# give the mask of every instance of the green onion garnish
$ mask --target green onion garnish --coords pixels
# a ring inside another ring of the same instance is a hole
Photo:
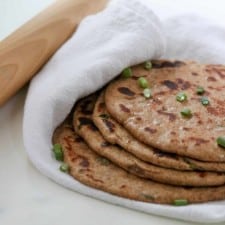
[[[205,91],[203,87],[199,86],[198,86],[196,90],[196,93],[200,95],[204,93]]]
[[[209,105],[210,102],[209,101],[207,97],[202,97],[201,100],[202,105],[207,106],[205,105]]]
[[[67,173],[69,172],[69,168],[70,169],[68,164],[64,163],[62,163],[59,168],[60,170],[61,171]]]
[[[187,100],[187,95],[185,93],[181,92],[176,95],[176,99],[177,101],[182,102]]]
[[[178,200],[174,200],[173,205],[178,206],[183,206],[188,205],[188,201],[185,199],[176,199]]]
[[[144,77],[140,77],[138,80],[138,83],[141,88],[148,88],[148,82]]]
[[[144,65],[144,67],[146,70],[150,70],[152,67],[152,63],[150,61],[146,61]]]
[[[225,137],[220,136],[220,137],[217,138],[217,144],[222,147],[225,148]]]
[[[132,72],[131,68],[127,67],[129,68],[125,68],[122,72],[122,78],[128,78],[132,77]]]
[[[55,144],[53,145],[53,149],[54,155],[56,160],[61,161],[63,161],[64,155],[62,150],[62,146],[59,144]]]
[[[190,109],[186,108],[182,109],[184,110],[180,110],[182,111],[180,112],[182,116],[187,117],[191,117],[192,115],[192,113]]]
[[[143,94],[145,98],[150,98],[151,96],[151,90],[149,88],[145,88],[143,91]]]

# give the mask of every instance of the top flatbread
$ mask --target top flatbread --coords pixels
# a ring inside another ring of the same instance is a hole
[[[193,62],[184,62],[154,61],[152,70],[148,71],[144,70],[143,66],[137,66],[132,69],[133,73],[133,77],[128,79],[119,79],[113,82],[106,88],[105,99],[106,106],[109,113],[129,131],[133,136],[147,144],[155,147],[167,152],[175,153],[204,161],[219,162],[225,162],[225,149],[217,145],[216,139],[220,136],[225,136],[225,67],[221,65],[204,65]],[[143,89],[139,87],[137,80],[139,76],[144,76],[149,82],[152,93],[152,98],[146,100],[142,93]],[[195,93],[198,86],[204,87],[205,91],[204,96],[207,96],[211,103],[207,106],[203,106],[200,101],[201,97]],[[180,92],[185,92],[188,98],[186,102],[177,102],[176,95]],[[179,112],[185,108],[189,108],[193,115],[191,118],[184,118]]]
[[[127,130],[111,117],[105,106],[104,95],[103,91],[99,96],[96,102],[92,118],[95,124],[99,130],[106,140],[112,144],[118,144],[127,151],[131,153],[141,160],[152,163],[152,164],[167,168],[171,168],[181,170],[191,170],[208,171],[212,171],[225,172],[225,162],[206,162],[193,159],[187,157],[183,157],[176,154],[166,153],[154,148],[139,141],[130,134]]]

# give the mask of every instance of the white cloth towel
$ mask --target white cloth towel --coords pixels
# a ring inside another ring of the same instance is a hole
[[[122,71],[125,67],[143,62],[149,59],[162,57],[166,58],[193,59],[203,62],[221,63],[225,62],[225,29],[198,17],[174,14],[170,10],[152,3],[152,9],[162,18],[162,23],[146,5],[134,0],[113,0],[103,12],[85,19],[80,25],[75,35],[63,45],[31,82],[25,106],[24,123],[24,144],[30,159],[38,170],[56,182],[75,191],[112,203],[149,213],[192,221],[211,223],[225,220],[225,201],[202,204],[196,204],[183,207],[177,207],[139,202],[120,198],[88,187],[76,181],[68,175],[58,171],[59,164],[51,155],[51,136],[56,126],[66,117],[76,100],[100,88]],[[171,15],[166,17],[164,12],[169,11]]]

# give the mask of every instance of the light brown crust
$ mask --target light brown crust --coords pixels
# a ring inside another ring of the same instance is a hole
[[[112,145],[105,140],[97,128],[94,124],[92,120],[92,109],[91,109],[96,101],[96,96],[92,95],[79,101],[76,106],[74,112],[73,125],[75,130],[77,134],[81,136],[89,146],[94,151],[102,156],[107,158],[117,165],[130,172],[137,176],[154,180],[160,182],[168,184],[187,186],[214,186],[221,185],[225,183],[225,174],[221,173],[205,172],[181,171],[169,169],[162,168],[149,163],[144,162],[120,147],[116,145]],[[90,109],[87,114],[86,108]]]
[[[219,136],[225,136],[225,122],[224,118],[225,112],[225,66],[219,65],[203,65],[192,62],[182,62],[154,61],[152,70],[148,71],[144,70],[142,66],[137,66],[133,68],[133,78],[129,79],[119,79],[113,82],[106,88],[105,99],[107,109],[112,116],[128,130],[135,137],[148,145],[153,146],[167,152],[174,153],[203,161],[216,162],[225,162],[225,150],[217,145],[216,140]],[[136,77],[145,76],[149,83],[152,91],[152,98],[146,100],[142,93],[143,90],[138,86]],[[200,101],[201,96],[196,94],[196,90],[197,86],[203,86],[206,91],[204,95],[209,97],[210,105],[204,107]],[[181,103],[176,100],[176,95],[181,91],[186,93],[188,97],[187,101]],[[187,107],[192,111],[193,116],[188,119],[181,116],[180,111]],[[127,88],[133,95],[128,95],[120,92],[121,88]]]
[[[146,145],[135,138],[123,127],[115,120],[112,117],[107,110],[105,104],[104,96],[104,92],[101,92],[96,102],[94,110],[92,117],[95,124],[105,139],[112,144],[118,144],[129,152],[133,154],[138,158],[142,160],[162,167],[183,170],[213,171],[224,172],[225,170],[225,163],[216,163],[204,162],[196,160],[186,157],[182,157],[176,154],[172,154],[163,152],[150,146]]]
[[[53,144],[57,143],[61,144],[64,154],[64,160],[70,167],[70,173],[75,179],[84,184],[97,189],[119,196],[139,201],[166,204],[172,204],[177,199],[185,199],[190,203],[198,203],[219,200],[225,199],[225,186],[205,188],[186,188],[167,185],[162,184],[148,180],[143,179],[135,176],[116,166],[93,152],[84,142],[80,137],[75,134],[71,126],[66,124],[63,124],[55,130],[53,137]]]

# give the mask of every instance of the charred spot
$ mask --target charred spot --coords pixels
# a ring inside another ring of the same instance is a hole
[[[156,133],[157,131],[157,129],[153,129],[149,127],[145,127],[144,130],[152,134]]]
[[[141,117],[137,117],[135,118],[137,121],[141,121],[143,119]]]
[[[123,112],[130,113],[130,109],[129,109],[125,106],[123,104],[119,104],[120,108]]]
[[[194,76],[198,76],[199,74],[195,72],[190,73]]]
[[[103,120],[103,121],[110,132],[114,132],[115,128],[114,122],[113,124],[111,121],[110,121],[106,119]]]
[[[130,96],[131,96],[131,97],[135,95],[135,92],[131,91],[129,88],[125,87],[119,87],[118,90],[119,92],[125,95]]]
[[[207,175],[207,173],[205,172],[198,172],[198,174],[201,178],[205,178]]]
[[[180,78],[177,78],[176,80],[182,90],[186,90],[186,89],[190,88],[191,85],[190,82],[184,80]]]
[[[176,115],[173,113],[166,112],[161,110],[158,110],[157,112],[162,115],[168,116],[170,121],[171,121],[171,122],[176,120]]]
[[[225,79],[225,71],[221,69],[217,68],[213,68],[213,71],[217,73],[216,74],[222,79]]]
[[[109,142],[104,141],[104,142],[101,143],[101,147],[107,147],[111,145]]]
[[[74,141],[75,139],[75,142],[79,143],[82,142],[82,138],[80,137],[75,137]]]
[[[217,81],[215,77],[209,76],[207,79],[207,81],[213,82]]]
[[[203,138],[190,137],[189,140],[194,141],[196,146],[200,146],[198,145],[204,144],[209,142],[209,140],[201,139]]]
[[[98,131],[98,129],[94,124],[94,123],[90,124],[88,126],[91,130],[95,132],[96,131]]]
[[[137,165],[131,165],[127,167],[128,171],[130,171],[132,173],[139,175],[145,174],[145,171]]]
[[[192,130],[190,129],[192,128],[183,127],[183,130],[188,131]]]
[[[182,84],[181,88],[182,90],[186,90],[191,87],[191,86],[190,82],[186,81]]]
[[[174,131],[171,131],[170,133],[171,135],[175,135],[178,134]]]
[[[105,107],[105,103],[103,102],[102,102],[98,104],[98,112],[101,112]]]
[[[80,166],[85,167],[89,167],[89,162],[86,158],[82,158],[81,162],[79,164]]]
[[[127,187],[125,184],[123,185],[122,186],[121,184],[120,189],[123,189]]]
[[[224,90],[225,86],[218,87],[208,86],[208,89],[217,90],[215,91],[220,91]]]
[[[168,92],[164,91],[161,91],[156,93],[155,92],[154,96],[158,96],[159,94],[159,96],[164,95]]]
[[[178,89],[178,85],[174,82],[169,80],[165,80],[161,82],[163,83],[162,84],[166,86],[168,88],[172,90],[177,90]]]
[[[79,122],[79,125],[80,127],[84,125],[88,125],[93,124],[92,120],[86,117],[80,117],[78,118]]]
[[[87,100],[89,99],[82,101],[80,105],[81,112],[84,114],[88,115],[92,114],[93,108],[93,101],[91,100]]]
[[[209,113],[216,116],[223,116],[224,118],[225,112],[225,107],[218,107],[220,106],[216,107],[208,106],[207,109],[208,113]]]
[[[176,159],[179,157],[177,155],[173,153],[169,153],[163,152],[159,150],[155,149],[153,149],[154,154],[161,158],[165,158]]]
[[[173,61],[175,62],[168,61],[164,61],[152,60],[151,63],[152,63],[152,67],[156,69],[161,68],[170,68],[179,67],[185,65],[185,63],[181,61]]]
[[[202,120],[198,120],[197,122],[199,125],[203,124]]]

